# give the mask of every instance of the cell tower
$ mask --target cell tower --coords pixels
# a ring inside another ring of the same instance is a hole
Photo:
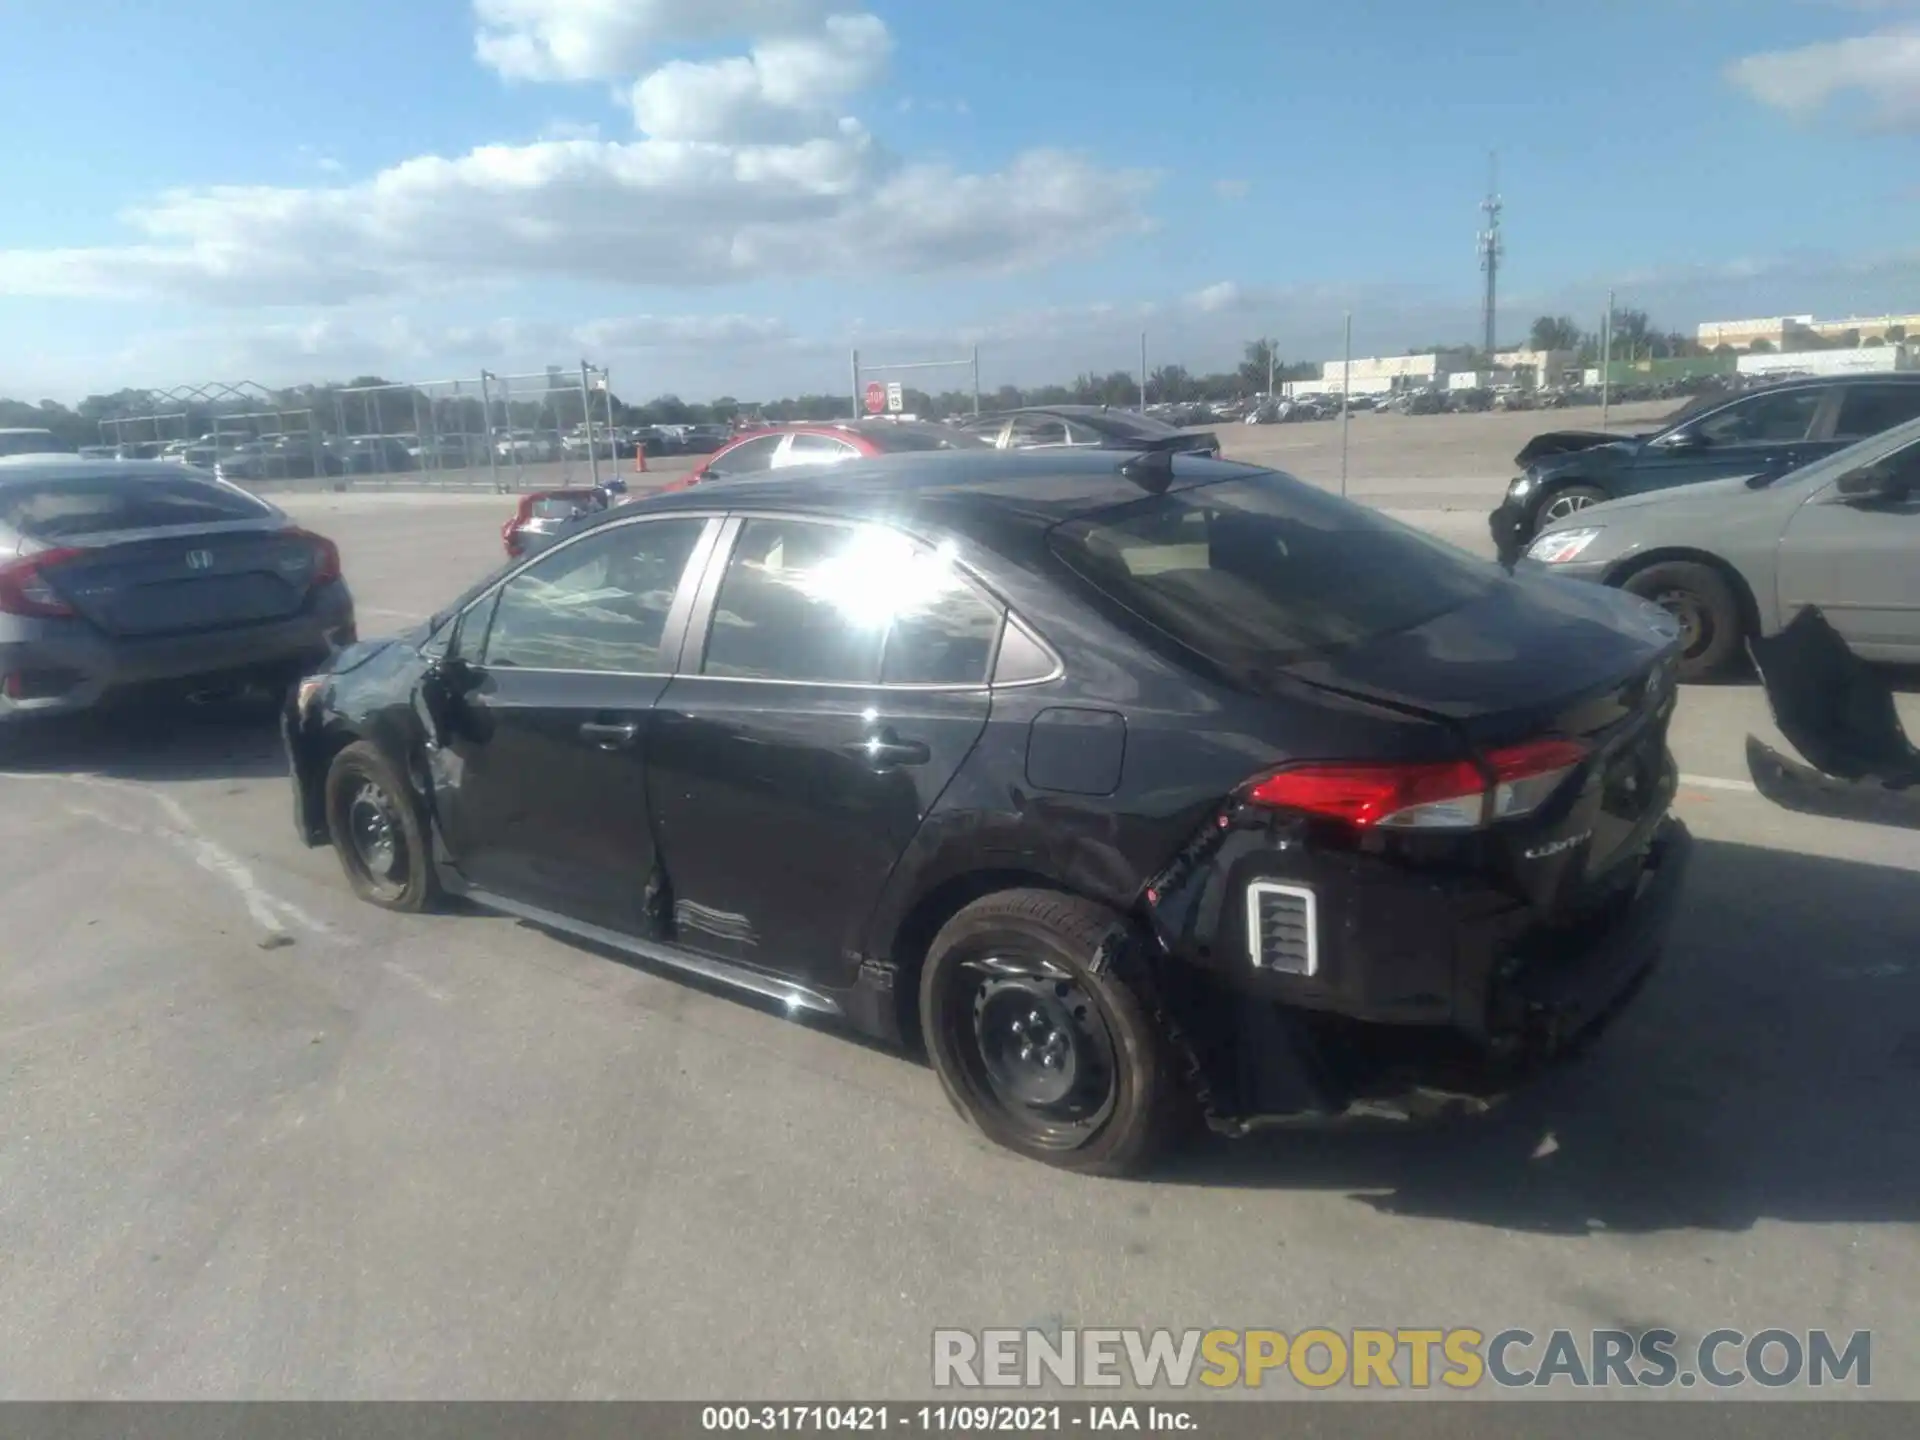
[[[1501,233],[1502,202],[1498,190],[1496,154],[1490,157],[1490,181],[1488,193],[1481,207],[1486,217],[1486,226],[1479,235],[1478,245],[1485,282],[1483,325],[1484,331],[1484,350],[1490,361],[1496,350],[1496,312],[1498,271],[1504,256],[1504,246]]]

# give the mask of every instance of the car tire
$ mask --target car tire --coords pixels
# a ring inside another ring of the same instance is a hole
[[[1550,526],[1571,518],[1580,511],[1592,505],[1603,503],[1610,498],[1603,490],[1591,485],[1576,484],[1559,487],[1546,493],[1535,506],[1533,513],[1533,534],[1536,535]]]
[[[987,1138],[1026,1157],[1076,1172],[1120,1176],[1142,1173],[1190,1127],[1194,1112],[1181,1065],[1153,1003],[1143,968],[1149,961],[1136,931],[1114,911],[1077,897],[1043,889],[995,892],[964,907],[937,933],[920,974],[920,1023],[934,1069],[949,1100]]]
[[[1713,679],[1727,672],[1743,653],[1745,626],[1740,598],[1726,576],[1712,566],[1692,561],[1669,561],[1652,564],[1628,576],[1622,584],[1624,590],[1660,605],[1679,620],[1682,628],[1682,655],[1677,669],[1678,679],[1689,683]]]
[[[442,897],[424,813],[403,777],[373,744],[357,741],[336,754],[325,777],[324,798],[328,833],[354,893],[369,903],[402,913],[421,913],[434,907]]]

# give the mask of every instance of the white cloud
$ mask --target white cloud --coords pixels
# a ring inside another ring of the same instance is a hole
[[[679,286],[807,276],[996,271],[1049,263],[1146,227],[1145,204],[1156,177],[1041,148],[1015,157],[1000,171],[973,174],[892,156],[845,109],[884,75],[893,42],[883,22],[869,13],[833,13],[813,0],[476,0],[482,47],[505,74],[567,80],[624,73],[658,46],[751,30],[748,55],[664,64],[631,87],[639,138],[613,141],[576,122],[553,122],[539,141],[408,159],[363,181],[302,186],[218,186],[167,191],[124,212],[129,243],[84,248],[0,251],[0,294],[153,298],[236,306],[344,305],[371,297],[404,297],[479,282],[557,279],[626,285]]]
[[[1245,179],[1230,178],[1214,181],[1215,192],[1220,198],[1231,201],[1236,201],[1246,198],[1251,192],[1252,187],[1251,182]]]
[[[644,315],[598,319],[576,327],[570,334],[579,344],[593,351],[619,353],[652,349],[745,348],[776,344],[790,339],[793,333],[784,321],[774,318],[732,314],[666,316]]]
[[[1218,313],[1234,308],[1244,301],[1243,287],[1233,282],[1219,282],[1188,296],[1188,303],[1203,313]]]
[[[1920,126],[1920,28],[1902,27],[1883,32],[1746,57],[1729,67],[1729,77],[1764,103],[1798,116],[1814,114],[1842,95],[1857,94],[1867,103],[1877,124],[1902,128]]]
[[[876,83],[884,73],[893,43],[884,23],[871,14],[829,16],[820,34],[776,37],[756,45],[750,55],[703,62],[675,61],[647,75],[633,88],[632,107],[638,128],[655,139],[697,141],[768,141],[830,132],[848,98]]]
[[[637,74],[660,49],[674,45],[800,32],[817,23],[831,7],[819,0],[473,0],[478,29],[474,51],[481,62],[509,79],[539,81],[617,80]]]
[[[1143,203],[1155,180],[1144,172],[1108,171],[1062,151],[1030,151],[996,173],[964,174],[942,166],[892,162],[859,130],[789,145],[738,145],[652,140],[625,143],[578,140],[482,147],[457,158],[419,157],[357,184],[320,188],[226,187],[168,192],[124,217],[142,236],[128,246],[0,252],[0,294],[144,296],[233,305],[321,304],[440,288],[475,279],[563,278],[639,285],[705,284],[778,276],[1005,269],[1051,261],[1144,227]]]

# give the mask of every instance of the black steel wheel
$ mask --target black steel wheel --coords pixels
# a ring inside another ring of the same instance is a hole
[[[1743,653],[1744,632],[1743,611],[1737,594],[1725,575],[1708,565],[1690,561],[1657,562],[1627,577],[1621,588],[1661,606],[1674,616],[1680,628],[1681,658],[1676,672],[1682,681],[1695,682],[1714,678],[1730,670]]]
[[[364,741],[348,745],[334,759],[326,777],[325,798],[329,834],[350,884],[361,898],[386,909],[416,913],[431,907],[440,893],[420,807],[404,782],[377,747]]]
[[[1061,1167],[1103,1174],[1131,1174],[1144,1169],[1182,1129],[1187,1107],[1179,1067],[1145,996],[1124,975],[1128,964],[1145,961],[1123,919],[1093,903],[1050,891],[1016,890],[991,895],[966,907],[943,928],[931,947],[920,979],[921,1023],[935,1071],[954,1106],[992,1140],[1010,1149]]]

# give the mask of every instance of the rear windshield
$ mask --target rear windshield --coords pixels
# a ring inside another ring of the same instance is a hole
[[[1500,571],[1407,527],[1278,473],[1266,472],[1152,497],[1063,525],[1052,536],[1060,559],[1127,612],[1214,663],[1239,671],[1254,671],[1414,628],[1474,600],[1499,583]]]
[[[529,511],[530,518],[545,520],[563,520],[590,510],[599,508],[592,497],[587,495],[571,496],[550,495],[531,501]]]
[[[76,445],[58,438],[48,431],[40,430],[0,432],[0,456],[35,454],[70,454],[76,452]]]
[[[38,540],[54,541],[114,532],[264,519],[275,513],[269,507],[235,488],[186,476],[102,476],[47,482],[30,482],[0,486],[0,523]]]
[[[1153,418],[1121,411],[1108,411],[1092,414],[1068,413],[1068,419],[1112,436],[1126,438],[1161,439],[1180,433],[1173,427]]]

